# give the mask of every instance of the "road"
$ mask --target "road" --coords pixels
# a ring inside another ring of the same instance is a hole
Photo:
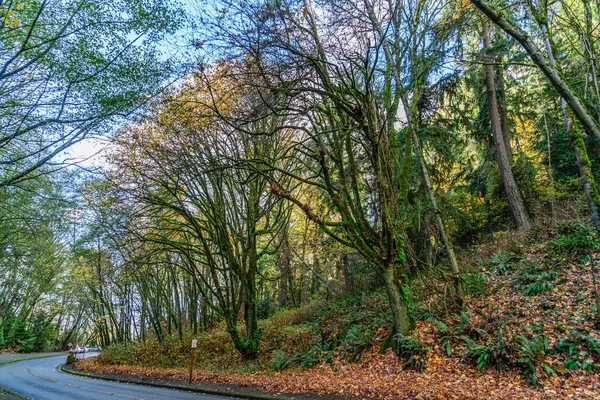
[[[0,363],[11,361],[15,359],[26,358],[43,357],[55,355],[65,355],[66,358],[66,352],[61,353],[57,352],[49,352],[47,353],[0,353]]]
[[[165,400],[169,399],[194,400],[224,400],[233,398],[210,395],[206,395],[184,391],[150,387],[106,381],[67,374],[59,371],[58,367],[65,361],[66,355],[53,357],[22,361],[0,366],[0,386],[31,399],[63,400],[72,399],[98,400],[103,399],[142,399]]]

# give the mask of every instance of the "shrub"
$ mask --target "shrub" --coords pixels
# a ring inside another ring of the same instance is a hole
[[[257,318],[262,320],[267,318],[274,314],[275,310],[275,303],[273,299],[269,294],[267,296],[260,298],[257,303]]]
[[[539,386],[539,371],[546,375],[554,375],[555,373],[551,366],[545,362],[546,356],[549,351],[548,337],[544,335],[538,335],[531,339],[521,335],[516,338],[516,340],[519,346],[518,351],[520,357],[517,362],[522,365],[524,375],[529,379],[529,383],[533,386]]]
[[[433,320],[432,323],[437,328],[437,333],[441,335],[440,338],[440,345],[443,352],[449,357],[452,353],[451,340],[455,337],[449,326],[443,322],[437,320]]]
[[[583,342],[585,343],[588,350],[591,354],[598,356],[600,356],[600,339],[593,337],[589,335],[586,335],[582,337]]]
[[[271,368],[278,372],[285,370],[289,366],[291,361],[287,354],[283,351],[279,350],[276,350],[271,353],[271,359],[268,364]]]
[[[24,322],[18,321],[17,324],[14,335],[13,343],[19,350],[21,352],[27,353],[35,350],[36,338],[35,333],[31,330],[27,328]]]
[[[465,329],[470,328],[471,321],[469,315],[462,310],[459,314],[455,314],[459,319],[459,323],[452,328],[444,322],[437,320],[432,320],[432,323],[436,328],[440,341],[440,346],[443,352],[448,356],[452,355],[452,342],[460,338]]]
[[[134,347],[116,343],[105,347],[98,357],[98,361],[103,364],[120,365],[131,364],[131,362],[135,360],[133,349]]]
[[[393,347],[398,358],[405,360],[404,364],[404,368],[410,369],[418,371],[422,371],[426,368],[427,362],[427,355],[432,349],[425,347],[424,343],[411,337],[395,335],[393,339]]]
[[[264,346],[269,346],[264,350],[282,350],[289,354],[291,354],[306,351],[321,342],[319,332],[313,324],[304,324],[302,325],[296,325],[281,327],[268,332],[268,336],[265,336]]]
[[[158,365],[162,367],[170,367],[174,365],[175,363],[175,359],[169,354],[160,354],[158,358]]]
[[[327,362],[331,366],[333,367],[333,346],[328,342],[323,343],[323,344],[315,346],[306,352],[300,353],[295,354],[291,361],[292,362],[300,366],[304,369],[311,368],[323,362]]]
[[[549,246],[558,256],[570,259],[576,258],[580,259],[588,254],[590,250],[598,250],[598,242],[596,232],[584,222],[580,220],[572,220],[559,223],[555,229],[555,238],[549,242]]]
[[[468,294],[475,295],[482,295],[486,292],[487,288],[487,277],[481,271],[476,273],[466,273],[462,275],[462,278],[466,284],[466,287]]]
[[[561,339],[553,345],[554,354],[562,354],[566,356],[562,366],[567,370],[583,370],[590,371],[599,369],[600,367],[594,363],[593,356],[600,355],[600,340],[599,340],[588,335],[584,335],[577,342],[564,338]]]
[[[313,301],[313,302],[306,304],[294,309],[287,309],[276,312],[267,322],[272,325],[277,326],[282,326],[297,325],[309,322],[312,322],[316,320],[323,305],[323,303],[319,301]]]
[[[458,319],[458,322],[452,327],[441,321],[433,319],[431,323],[435,326],[440,338],[440,344],[441,348],[448,357],[452,354],[452,342],[458,339],[464,339],[463,333],[473,331],[471,319],[469,311],[466,307],[465,310],[461,310],[453,316]]]
[[[552,283],[548,282],[537,282],[530,284],[525,287],[523,293],[526,296],[535,296],[541,293],[546,292],[552,290],[553,286]]]
[[[370,293],[364,299],[360,292],[354,294],[328,304],[326,308],[321,311],[319,321],[319,331],[323,340],[331,343],[336,347],[344,344],[344,340],[351,327],[358,324],[368,326],[374,331],[381,327],[389,327],[390,321],[389,316],[390,314],[387,305],[387,296],[384,291],[378,290]]]
[[[558,342],[554,343],[553,348],[554,353],[557,354],[563,353],[569,356],[574,355],[578,353],[578,345],[574,342],[565,338],[561,338]]]
[[[557,278],[557,273],[552,270],[545,273],[539,272],[535,274],[526,273],[522,275],[515,280],[515,288],[523,287],[523,294],[526,296],[535,296],[541,293],[547,292],[553,290],[553,285],[551,282]]]
[[[493,366],[498,370],[503,370],[506,366],[508,362],[508,356],[511,351],[511,347],[504,338],[501,331],[492,336],[482,329],[477,330],[480,337],[485,340],[485,344],[481,344],[472,339],[467,337],[463,337],[465,344],[465,357],[474,361],[476,368],[480,370],[485,367]]]
[[[574,220],[569,220],[558,222],[555,227],[554,231],[556,235],[573,236],[577,237],[586,236],[595,236],[595,232],[585,221],[577,219],[572,219]]]
[[[373,333],[367,326],[360,324],[356,324],[351,327],[344,340],[345,350],[342,354],[343,359],[347,354],[349,362],[356,362],[354,361],[362,362],[363,357],[366,350],[373,345]]]
[[[416,321],[428,321],[433,319],[434,317],[432,314],[430,306],[426,308],[421,305],[419,305],[415,308],[414,313],[414,317]]]
[[[514,269],[514,267],[521,259],[520,257],[511,252],[505,251],[501,251],[490,258],[488,264],[490,268],[495,268],[499,275],[503,275],[507,272]]]

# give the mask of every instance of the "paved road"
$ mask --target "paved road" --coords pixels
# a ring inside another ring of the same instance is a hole
[[[0,353],[0,362],[10,361],[14,359],[25,358],[42,357],[56,355],[63,355],[63,353],[66,357],[67,352],[50,352],[46,353]]]
[[[72,399],[98,400],[105,399],[148,399],[157,400],[178,399],[185,400],[189,399],[200,400],[224,400],[232,398],[209,395],[204,395],[185,391],[157,388],[126,384],[70,375],[59,371],[58,366],[64,362],[66,357],[62,354],[61,356],[16,362],[11,364],[0,366],[0,385],[14,392],[31,399],[65,400]]]

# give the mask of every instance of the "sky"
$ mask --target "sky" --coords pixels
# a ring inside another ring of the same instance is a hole
[[[107,165],[103,159],[109,144],[106,137],[92,137],[79,142],[72,146],[60,156],[64,159],[68,158],[84,168],[93,167],[102,167]],[[183,24],[182,29],[174,34],[164,38],[158,47],[161,57],[165,59],[184,56],[185,58],[194,59],[197,55],[188,53],[191,48],[189,45],[190,39],[194,35],[187,29],[187,24]],[[199,11],[198,7],[198,0],[180,0],[179,2],[188,18],[196,18]],[[117,126],[113,132],[117,130],[121,126]]]
[[[80,165],[84,167],[101,166],[105,163],[102,158],[102,155],[105,151],[107,147],[106,139],[88,138],[74,145],[66,152],[65,157],[67,155]]]

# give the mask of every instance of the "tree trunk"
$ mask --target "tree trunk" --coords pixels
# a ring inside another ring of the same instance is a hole
[[[257,321],[257,285],[256,278],[258,267],[257,242],[256,239],[256,204],[252,200],[248,205],[247,247],[246,262],[242,269],[246,268],[241,277],[242,282],[244,314],[246,331],[244,339],[241,346],[236,345],[242,354],[247,359],[254,359],[258,354],[258,350],[260,342],[260,334]],[[251,188],[251,199],[257,198],[252,195],[256,186],[252,183]]]
[[[258,341],[257,307],[256,273],[257,269],[256,244],[254,240],[251,240],[251,246],[250,251],[248,272],[246,277],[245,288],[245,311],[246,333],[246,340],[249,342],[254,341]],[[258,344],[255,345],[258,349]]]
[[[431,217],[428,211],[424,216],[423,221],[423,232],[425,237],[424,240],[424,258],[425,262],[429,265],[433,265],[434,261],[434,254],[435,232],[433,227],[431,223]]]
[[[341,261],[342,269],[344,276],[344,284],[346,292],[350,293],[354,292],[355,288],[352,273],[350,269],[349,261],[349,257],[347,253],[346,253],[341,256]]]
[[[311,271],[311,287],[310,291],[311,297],[316,294],[319,290],[320,286],[320,276],[319,278],[320,266],[317,257],[314,257],[314,261],[312,270]]]
[[[383,277],[388,297],[392,319],[394,333],[404,336],[408,335],[411,330],[415,327],[414,319],[409,308],[409,299],[405,287],[404,278],[400,272],[401,266],[394,263],[384,266]]]
[[[561,106],[563,117],[563,122],[564,128],[568,135],[570,144],[575,154],[579,172],[587,203],[590,211],[592,222],[598,233],[600,233],[600,223],[598,211],[600,207],[600,197],[591,168],[591,163],[589,159],[583,135],[572,120],[565,98],[561,98]],[[553,52],[551,41],[547,27],[543,25],[542,29],[545,35],[544,40],[549,61],[554,68],[560,69]]]
[[[507,155],[501,125],[495,88],[494,69],[492,65],[489,64],[485,66],[487,92],[494,147],[500,172],[501,179],[507,198],[512,217],[518,229],[529,229],[530,225],[527,213],[522,196],[511,169],[510,163]],[[483,35],[483,49],[490,49],[490,37],[489,26],[485,23]]]
[[[245,337],[240,336],[237,329],[237,313],[233,313],[231,309],[223,310],[228,332],[233,342],[235,347],[245,359],[250,360],[255,359],[258,354],[258,349],[260,340],[256,317],[256,307],[254,307],[254,313],[247,297],[246,299],[244,312],[245,316],[246,328],[246,333]],[[249,288],[243,289],[248,290]]]
[[[497,91],[498,108],[500,119],[501,128],[505,150],[511,169],[513,165],[513,155],[511,141],[511,137],[506,107],[506,98],[504,80],[504,72],[502,64],[502,58],[501,56],[496,60],[500,63],[495,68],[496,87]]]
[[[202,296],[201,301],[200,308],[201,306],[201,312],[202,326],[204,331],[207,331],[209,327],[209,319],[207,303],[206,297]]]
[[[456,303],[459,307],[462,307],[464,293],[460,276],[460,269],[454,251],[453,246],[447,233],[444,221],[443,221],[441,212],[438,207],[435,194],[423,156],[419,140],[413,120],[409,117],[409,128],[411,132],[413,145],[417,160],[419,163],[421,175],[431,204],[439,232],[445,247],[452,273],[452,279],[455,287]],[[408,107],[406,106],[407,115],[408,113]]]
[[[584,37],[584,45],[588,53],[589,60],[591,67],[591,74],[594,88],[594,92],[596,99],[596,107],[597,117],[600,121],[600,86],[598,80],[598,55],[596,51],[595,44],[598,41],[594,35],[594,24],[592,11],[590,5],[591,2],[586,0],[582,0],[584,7],[584,12],[586,21],[586,25]],[[600,11],[600,3],[597,4]]]
[[[282,255],[280,259],[280,268],[279,289],[278,299],[279,309],[288,308],[293,308],[295,299],[293,293],[293,278],[291,268],[292,257],[288,242],[287,229],[285,229],[282,247]]]
[[[600,195],[596,186],[594,177],[591,170],[591,163],[588,156],[583,136],[575,123],[572,123],[568,132],[571,145],[575,153],[585,195],[590,211],[592,223],[599,234],[600,234],[600,223],[598,211],[600,207]]]
[[[141,340],[144,344],[146,340],[146,324],[145,326],[146,320],[146,308],[145,303],[142,298],[141,306],[140,323],[140,334]]]
[[[253,359],[257,356],[260,340],[260,336],[258,328],[257,319],[256,285],[252,280],[248,280],[246,287],[245,316],[246,336],[245,334],[246,346],[244,356],[249,359]]]
[[[554,65],[547,61],[543,53],[537,46],[529,34],[521,29],[515,24],[508,19],[504,17],[503,12],[498,9],[485,0],[470,0],[472,4],[481,10],[488,18],[522,45],[529,55],[531,59],[541,70],[555,88],[559,94],[567,103],[587,133],[600,143],[600,127],[582,103],[578,97]]]

